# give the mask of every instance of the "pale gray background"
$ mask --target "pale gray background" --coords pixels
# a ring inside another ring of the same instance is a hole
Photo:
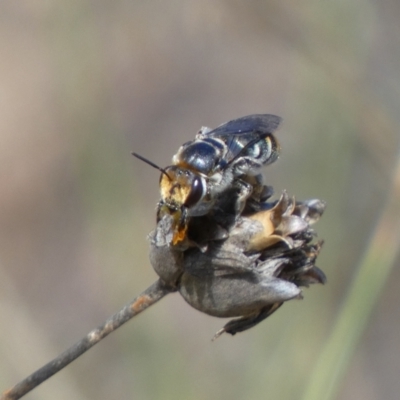
[[[265,170],[266,179],[278,193],[285,188],[299,199],[317,197],[328,201],[328,211],[316,228],[326,243],[318,263],[328,276],[328,285],[305,290],[305,300],[288,303],[271,318],[246,333],[210,341],[215,331],[226,322],[192,310],[177,294],[171,295],[98,345],[80,359],[30,394],[26,399],[194,399],[299,399],[315,362],[329,334],[387,196],[399,146],[400,106],[400,4],[397,0],[297,1],[252,1],[70,0],[7,0],[0,3],[0,385],[2,390],[21,379],[74,343],[156,279],[148,262],[146,234],[154,227],[159,173],[130,156],[132,149],[164,167],[183,142],[190,140],[202,125],[214,127],[230,119],[253,113],[274,113],[285,118],[279,136],[283,150],[279,161]],[[342,386],[338,399],[398,400],[400,363],[399,270],[395,268],[378,303]]]

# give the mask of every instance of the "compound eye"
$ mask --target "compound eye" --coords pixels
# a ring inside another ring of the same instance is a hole
[[[202,181],[199,177],[195,177],[192,183],[191,187],[190,192],[186,200],[184,205],[189,208],[197,204],[202,198],[204,193],[204,189]]]

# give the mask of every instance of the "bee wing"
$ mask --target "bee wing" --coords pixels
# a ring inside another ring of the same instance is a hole
[[[241,135],[256,134],[272,134],[278,127],[282,120],[280,117],[269,114],[254,114],[229,121],[210,131],[204,134],[204,136],[211,137],[216,137],[220,138],[227,137],[231,135]]]

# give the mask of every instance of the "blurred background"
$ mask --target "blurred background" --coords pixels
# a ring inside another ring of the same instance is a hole
[[[400,222],[399,200],[393,192],[400,146],[400,3],[395,0],[354,0],[327,2],[308,0],[237,1],[85,0],[57,1],[7,0],[0,3],[0,390],[8,388],[66,349],[157,279],[148,261],[147,234],[154,228],[159,173],[130,155],[132,150],[165,167],[182,143],[192,139],[202,125],[214,127],[230,119],[254,113],[274,113],[285,119],[278,135],[283,149],[279,161],[265,169],[266,182],[274,187],[277,196],[284,188],[298,199],[317,198],[327,200],[328,209],[316,229],[325,242],[318,264],[328,276],[328,284],[304,290],[305,300],[289,302],[265,322],[244,333],[210,342],[213,335],[226,321],[204,315],[189,307],[178,294],[170,295],[107,338],[60,373],[27,395],[25,399],[255,399],[300,399],[314,381],[316,367],[346,303],[387,204],[392,204],[390,219],[395,228]],[[370,306],[363,324],[349,318],[345,330],[360,332],[351,347],[343,350],[344,363],[332,399],[398,399],[400,360],[400,292],[396,237],[389,226],[379,237],[382,250],[392,251],[393,259],[385,266],[376,261],[371,285],[383,275],[381,288],[364,287],[358,304]]]

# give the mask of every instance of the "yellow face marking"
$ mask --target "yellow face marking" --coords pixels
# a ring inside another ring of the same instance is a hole
[[[190,178],[184,169],[174,166],[165,169],[168,175],[162,174],[160,180],[160,191],[162,200],[164,204],[160,211],[159,218],[162,218],[162,215],[169,214],[173,216],[173,237],[171,243],[173,245],[177,245],[185,240],[187,236],[187,222],[182,215],[182,208],[184,205],[190,194],[191,188],[191,182]]]
[[[188,176],[175,168],[173,170],[172,168],[167,170],[168,176],[162,174],[160,182],[160,191],[162,199],[167,203],[172,202],[181,205],[185,203],[190,193],[191,187],[191,182]]]

